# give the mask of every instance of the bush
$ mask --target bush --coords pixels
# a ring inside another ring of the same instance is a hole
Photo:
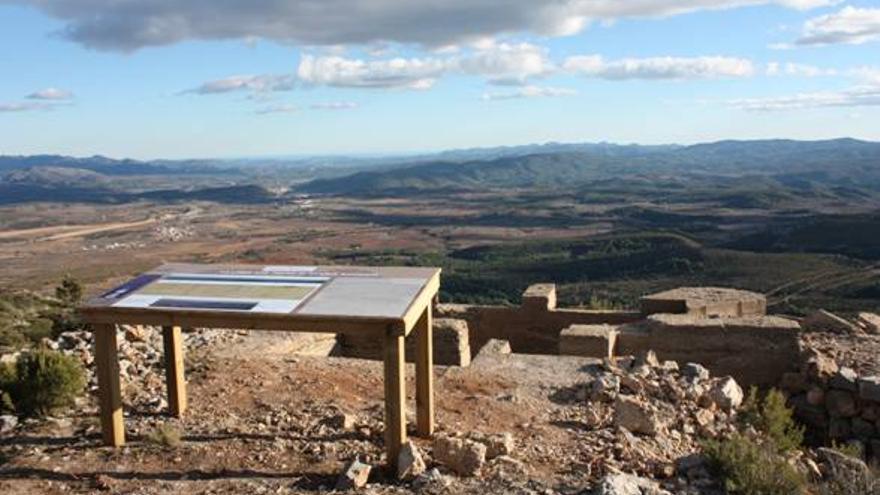
[[[176,448],[181,443],[181,435],[179,430],[172,425],[168,424],[162,424],[147,435],[146,440],[153,444],[169,448]]]
[[[731,493],[746,495],[789,495],[803,493],[806,487],[806,479],[785,458],[778,453],[776,446],[769,442],[762,443],[756,440],[737,433],[727,439],[707,442],[704,446],[704,451],[714,470],[724,478],[725,490]]]
[[[789,452],[800,447],[803,441],[804,433],[804,428],[795,422],[792,410],[786,406],[783,394],[776,389],[770,389],[761,400],[756,387],[752,387],[741,411],[740,416],[745,424],[753,427],[758,431],[768,437],[771,444],[781,453]]]
[[[5,374],[3,389],[8,395],[17,413],[26,416],[46,416],[65,406],[71,405],[73,401],[83,390],[85,383],[84,373],[81,364],[76,358],[52,350],[37,350],[23,353],[16,362],[12,374],[7,370]]]
[[[752,436],[736,433],[727,439],[707,441],[704,445],[704,452],[714,469],[724,480],[726,490],[731,493],[746,495],[775,495],[804,493],[807,485],[806,477],[787,461],[787,454],[799,448],[803,440],[803,428],[796,424],[781,392],[772,388],[762,398],[753,386],[739,415],[744,426],[753,428],[758,433]]]

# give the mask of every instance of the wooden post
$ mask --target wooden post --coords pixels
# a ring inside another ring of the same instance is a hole
[[[95,356],[99,393],[99,402],[103,441],[105,445],[119,447],[125,443],[125,437],[120,382],[116,328],[114,324],[93,324],[95,343]]]
[[[166,370],[166,385],[170,415],[181,418],[187,407],[187,398],[184,371],[184,363],[181,327],[162,327]]]
[[[394,335],[389,328],[384,338],[384,379],[385,401],[385,444],[388,466],[396,467],[398,455],[402,446],[406,442],[405,387],[404,336]]]
[[[429,303],[414,329],[416,341],[415,357],[416,385],[417,431],[420,437],[429,437],[433,434],[434,428],[433,374],[433,354],[432,305]]]

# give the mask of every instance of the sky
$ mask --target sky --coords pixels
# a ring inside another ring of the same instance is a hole
[[[0,0],[0,154],[66,154],[140,158],[216,158],[334,154],[380,154],[550,142],[690,143],[729,139],[825,139],[845,136],[880,141],[880,0],[209,0]]]

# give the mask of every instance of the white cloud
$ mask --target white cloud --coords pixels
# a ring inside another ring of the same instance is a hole
[[[497,84],[524,84],[528,78],[545,75],[553,70],[553,65],[548,59],[546,49],[529,43],[510,44],[502,43],[500,44],[487,46],[469,55],[461,57],[452,61],[451,65],[455,66],[464,73],[480,75],[489,78],[490,82]]]
[[[5,102],[7,103],[0,102],[0,113],[25,112],[39,110],[50,110],[55,108],[55,105],[43,102]]]
[[[342,101],[334,101],[332,102],[324,102],[314,103],[309,106],[310,109],[317,110],[349,110],[358,108],[359,106],[356,102]]]
[[[255,113],[262,115],[270,114],[283,113],[292,113],[297,112],[300,110],[297,106],[288,104],[280,104],[276,105],[273,105],[257,109]]]
[[[50,100],[54,101],[63,100],[69,100],[73,98],[73,93],[69,91],[51,87],[30,93],[27,97],[28,99],[39,100]]]
[[[119,51],[131,51],[150,46],[166,45],[188,40],[263,39],[314,46],[384,43],[413,43],[435,47],[465,43],[512,33],[530,33],[540,35],[557,36],[577,33],[595,21],[608,22],[624,18],[645,17],[656,18],[704,10],[727,9],[751,5],[774,4],[796,9],[805,9],[836,4],[838,0],[477,0],[261,0],[239,1],[195,0],[0,0],[0,2],[33,6],[64,23],[61,35],[92,48]]]
[[[735,107],[750,111],[774,111],[793,110],[813,108],[834,107],[880,106],[880,86],[860,86],[840,91],[834,91],[803,93],[787,96],[760,98],[739,99],[728,102]]]
[[[566,58],[563,66],[567,71],[589,77],[613,80],[638,79],[666,79],[677,80],[734,77],[747,77],[754,74],[754,66],[748,59],[717,56],[707,56],[687,58],[675,57],[631,58],[609,61],[598,55],[583,55]]]
[[[802,36],[795,41],[797,45],[861,44],[866,42],[880,40],[880,8],[859,8],[848,6],[837,12],[816,17],[807,21],[804,25]]]
[[[524,86],[513,91],[507,92],[490,92],[482,94],[482,99],[488,101],[543,97],[553,97],[572,96],[577,94],[577,91],[569,88],[543,87],[530,85]]]
[[[436,58],[396,58],[384,60],[367,61],[336,56],[322,56],[304,55],[301,60],[296,74],[301,81],[309,84],[340,87],[365,88],[389,88],[428,89],[432,87],[437,79],[448,69],[446,60]]]
[[[216,80],[206,82],[194,88],[185,91],[182,93],[207,94],[215,94],[239,91],[251,91],[255,93],[269,93],[279,91],[288,91],[294,89],[295,85],[295,78],[290,75],[277,75],[268,74],[264,75],[236,75]]]
[[[769,62],[766,68],[766,74],[770,76],[787,76],[806,77],[810,78],[812,77],[833,76],[838,75],[838,71],[834,69],[828,69],[806,64],[794,63],[787,63],[783,64],[778,62]]]

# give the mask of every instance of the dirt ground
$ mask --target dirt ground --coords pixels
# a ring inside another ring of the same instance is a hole
[[[587,471],[580,467],[596,460],[577,455],[582,430],[576,422],[559,420],[582,415],[583,401],[559,399],[585,378],[594,360],[573,357],[506,355],[476,359],[470,368],[437,367],[435,388],[438,433],[511,432],[517,442],[513,457],[524,464],[529,474],[512,478],[485,468],[482,478],[454,478],[451,484],[420,486],[396,481],[384,466],[383,442],[382,363],[334,357],[296,356],[262,353],[251,344],[246,354],[219,348],[188,358],[187,371],[190,406],[183,420],[173,419],[147,404],[126,404],[127,445],[119,450],[101,446],[94,400],[89,400],[65,417],[28,425],[11,436],[0,437],[0,453],[7,461],[0,466],[0,494],[48,494],[105,492],[150,494],[167,493],[311,493],[331,490],[345,463],[356,456],[375,466],[367,493],[409,493],[413,491],[445,493],[544,493],[577,493],[587,484]],[[162,424],[172,424],[184,433],[177,447],[162,446],[148,438]],[[409,426],[414,427],[413,374],[411,364],[408,370]],[[355,426],[345,430],[330,419],[342,412],[355,416]],[[430,440],[414,439],[427,456],[430,469]]]

